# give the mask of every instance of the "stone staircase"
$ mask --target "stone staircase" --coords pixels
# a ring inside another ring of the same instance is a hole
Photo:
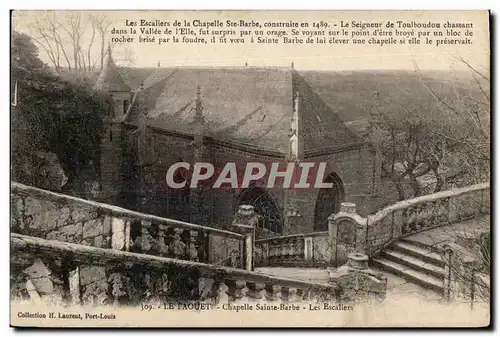
[[[444,279],[445,275],[444,266],[445,265],[439,252],[431,247],[420,243],[403,239],[384,249],[377,257],[372,259],[371,263],[374,268],[383,270],[404,278],[425,288],[430,289],[440,294],[444,294]]]

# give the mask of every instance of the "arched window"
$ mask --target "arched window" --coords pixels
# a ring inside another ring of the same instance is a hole
[[[283,228],[283,218],[277,203],[265,189],[258,187],[252,186],[242,191],[238,199],[238,205],[250,205],[254,206],[256,212],[260,217],[258,225],[259,228],[263,228],[270,231],[278,234],[282,234]]]
[[[325,183],[333,183],[333,188],[323,188],[319,190],[315,207],[315,218],[314,231],[324,231],[328,230],[328,217],[332,214],[337,213],[340,209],[340,204],[344,199],[344,189],[343,184],[339,176],[334,173],[330,173],[324,180]]]

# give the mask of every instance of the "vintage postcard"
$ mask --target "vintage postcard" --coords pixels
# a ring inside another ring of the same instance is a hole
[[[11,326],[22,327],[486,327],[490,325],[491,244],[490,221],[490,13],[484,11],[13,11],[11,33],[11,199],[10,248]]]

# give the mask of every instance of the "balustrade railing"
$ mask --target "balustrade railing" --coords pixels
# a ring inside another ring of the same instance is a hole
[[[461,188],[453,189],[398,202],[374,214],[367,217],[366,238],[367,255],[373,255],[395,240],[429,229],[455,223],[476,217],[490,211],[490,183],[484,183]]]
[[[256,259],[255,265],[258,267],[271,266],[298,266],[302,267],[309,266],[320,266],[328,264],[330,260],[329,251],[328,232],[317,232],[315,233],[291,235],[258,240],[255,241]]]
[[[42,300],[76,304],[113,305],[143,305],[152,302],[162,305],[183,303],[193,301],[199,306],[203,303],[217,306],[245,301],[263,301],[272,304],[289,303],[305,301],[337,302],[340,295],[340,288],[335,284],[325,284],[295,280],[256,273],[251,271],[196,262],[108,249],[99,248],[26,236],[13,233],[11,237],[11,264],[12,268],[11,285],[13,299]],[[38,282],[40,275],[50,275],[43,284]],[[73,286],[65,287],[65,283]]]
[[[40,189],[17,183],[11,183],[11,209],[12,215],[11,228],[12,232],[48,239],[87,245],[102,248],[109,248],[164,257],[236,267],[245,268],[245,236],[237,233],[141,213],[115,206],[77,198]]]

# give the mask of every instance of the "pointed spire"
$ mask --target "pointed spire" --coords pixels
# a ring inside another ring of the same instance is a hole
[[[291,68],[294,69],[294,63],[292,60],[291,64]]]
[[[248,67],[248,62],[246,62],[245,65],[245,67]]]
[[[129,92],[132,90],[125,82],[121,76],[119,68],[115,64],[112,57],[112,52],[111,45],[112,44],[108,43],[107,59],[96,83],[96,88],[102,91],[107,92]]]
[[[203,111],[201,95],[201,88],[198,84],[196,98],[196,112],[195,119],[199,121],[203,121]]]
[[[157,66],[159,69],[161,66],[160,61],[158,61]]]
[[[298,123],[299,115],[298,117],[299,103],[299,94],[300,93],[296,92],[293,96],[293,111],[291,120],[291,124],[288,137],[289,136],[290,137],[297,133],[298,131]]]

